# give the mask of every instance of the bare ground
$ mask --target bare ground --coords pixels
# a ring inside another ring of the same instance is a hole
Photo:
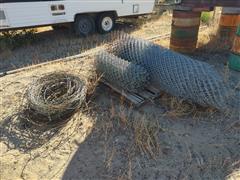
[[[164,93],[156,100],[136,109],[126,103],[108,88],[102,85],[97,86],[92,96],[88,98],[89,102],[80,112],[74,115],[67,125],[59,129],[48,130],[38,129],[20,118],[18,113],[22,103],[22,98],[28,84],[34,79],[48,72],[62,70],[79,75],[87,82],[95,82],[96,78],[93,69],[91,58],[86,57],[67,62],[57,63],[42,67],[34,68],[14,74],[5,76],[0,78],[1,106],[0,114],[1,120],[0,129],[1,133],[0,152],[1,161],[0,174],[1,179],[78,179],[157,179],[161,180],[170,179],[204,179],[217,180],[227,179],[231,180],[240,179],[240,118],[239,109],[229,112],[219,112],[213,109],[200,107],[196,105],[179,100]],[[219,50],[209,34],[211,30],[200,33],[199,50],[191,56],[202,61],[205,61],[215,66],[236,93],[240,94],[240,77],[238,72],[229,71],[226,65],[228,54],[226,49]],[[137,31],[132,32],[136,35],[145,38],[151,35],[165,34],[169,31],[170,21],[165,19],[163,27],[153,32],[154,23],[161,27],[161,19],[154,22],[150,22]],[[19,57],[20,52],[30,59],[32,54],[24,53],[23,48],[11,53],[2,65],[4,65],[4,69],[14,69],[6,61],[24,66],[28,63],[9,57]],[[154,41],[164,46],[168,46],[169,39]],[[68,38],[64,38],[63,43],[68,42]],[[44,51],[40,50],[44,58]],[[78,53],[74,49],[73,54]],[[38,62],[46,61],[44,59]]]

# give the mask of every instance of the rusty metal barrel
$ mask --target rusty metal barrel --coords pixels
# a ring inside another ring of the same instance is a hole
[[[173,12],[172,25],[170,43],[170,49],[182,53],[191,53],[195,51],[197,45],[198,35],[200,23],[200,18],[201,14],[200,12],[184,11],[178,10],[174,10]]]
[[[230,55],[229,60],[229,68],[233,69],[234,70],[240,71],[240,25],[239,25],[236,32],[233,44]]]
[[[226,48],[229,49],[233,46],[232,45],[234,39],[237,26],[240,22],[240,12],[239,14],[240,8],[232,8],[224,7],[222,11],[222,13],[220,19],[218,32],[221,44]]]

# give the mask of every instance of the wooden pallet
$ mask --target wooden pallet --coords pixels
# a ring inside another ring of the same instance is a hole
[[[145,103],[155,99],[156,98],[160,96],[160,90],[159,90],[153,86],[149,86],[147,87],[143,90],[137,93],[135,93],[129,92],[123,89],[111,84],[105,80],[101,80],[101,82],[116,92],[122,96],[127,100],[133,105],[136,107],[139,107]]]

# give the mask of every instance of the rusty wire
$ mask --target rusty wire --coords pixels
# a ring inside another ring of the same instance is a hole
[[[26,92],[24,100],[24,109],[23,113],[25,118],[32,123],[38,126],[49,126],[54,127],[65,124],[70,117],[79,109],[85,100],[86,96],[87,89],[84,82],[79,77],[63,72],[59,72],[55,73],[52,73],[45,75],[38,79],[32,82],[29,86]]]

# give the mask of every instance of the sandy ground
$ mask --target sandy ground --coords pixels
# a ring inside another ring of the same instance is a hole
[[[166,94],[162,94],[160,98],[137,109],[128,105],[112,91],[104,85],[98,85],[88,104],[78,113],[74,115],[66,126],[59,129],[48,130],[44,129],[38,129],[20,118],[18,113],[21,108],[24,92],[31,81],[45,73],[64,70],[78,75],[88,82],[94,80],[95,76],[93,70],[91,58],[80,58],[71,61],[35,68],[15,74],[5,76],[0,78],[1,105],[0,116],[0,129],[1,133],[0,142],[0,179],[6,180],[19,179],[64,179],[68,180],[109,179],[155,179],[160,180],[185,179],[234,180],[240,179],[240,117],[239,110],[230,112],[219,112],[213,109],[200,107],[177,99]],[[55,54],[62,53],[59,57],[66,56],[67,48],[70,44],[75,47],[69,54],[73,55],[79,53],[81,38],[74,41],[67,35],[59,43],[57,38],[49,45],[49,41],[40,42],[40,45],[34,45],[25,51],[21,48],[7,55],[1,64],[1,72],[28,65],[35,52],[40,57],[36,63],[57,58],[48,47],[54,49]],[[191,56],[199,60],[210,63],[217,69],[236,92],[240,94],[240,88],[236,86],[240,81],[240,76],[238,72],[230,71],[226,67],[228,52],[224,50],[216,51],[216,44],[208,43],[211,39],[208,31],[200,32],[199,50]],[[165,34],[170,31],[170,22],[168,17],[161,28],[154,28],[161,25],[163,21],[150,22],[139,30],[131,30],[134,35],[145,38],[151,35]],[[167,47],[170,39],[164,39],[155,42]],[[43,37],[56,37],[51,34]]]

